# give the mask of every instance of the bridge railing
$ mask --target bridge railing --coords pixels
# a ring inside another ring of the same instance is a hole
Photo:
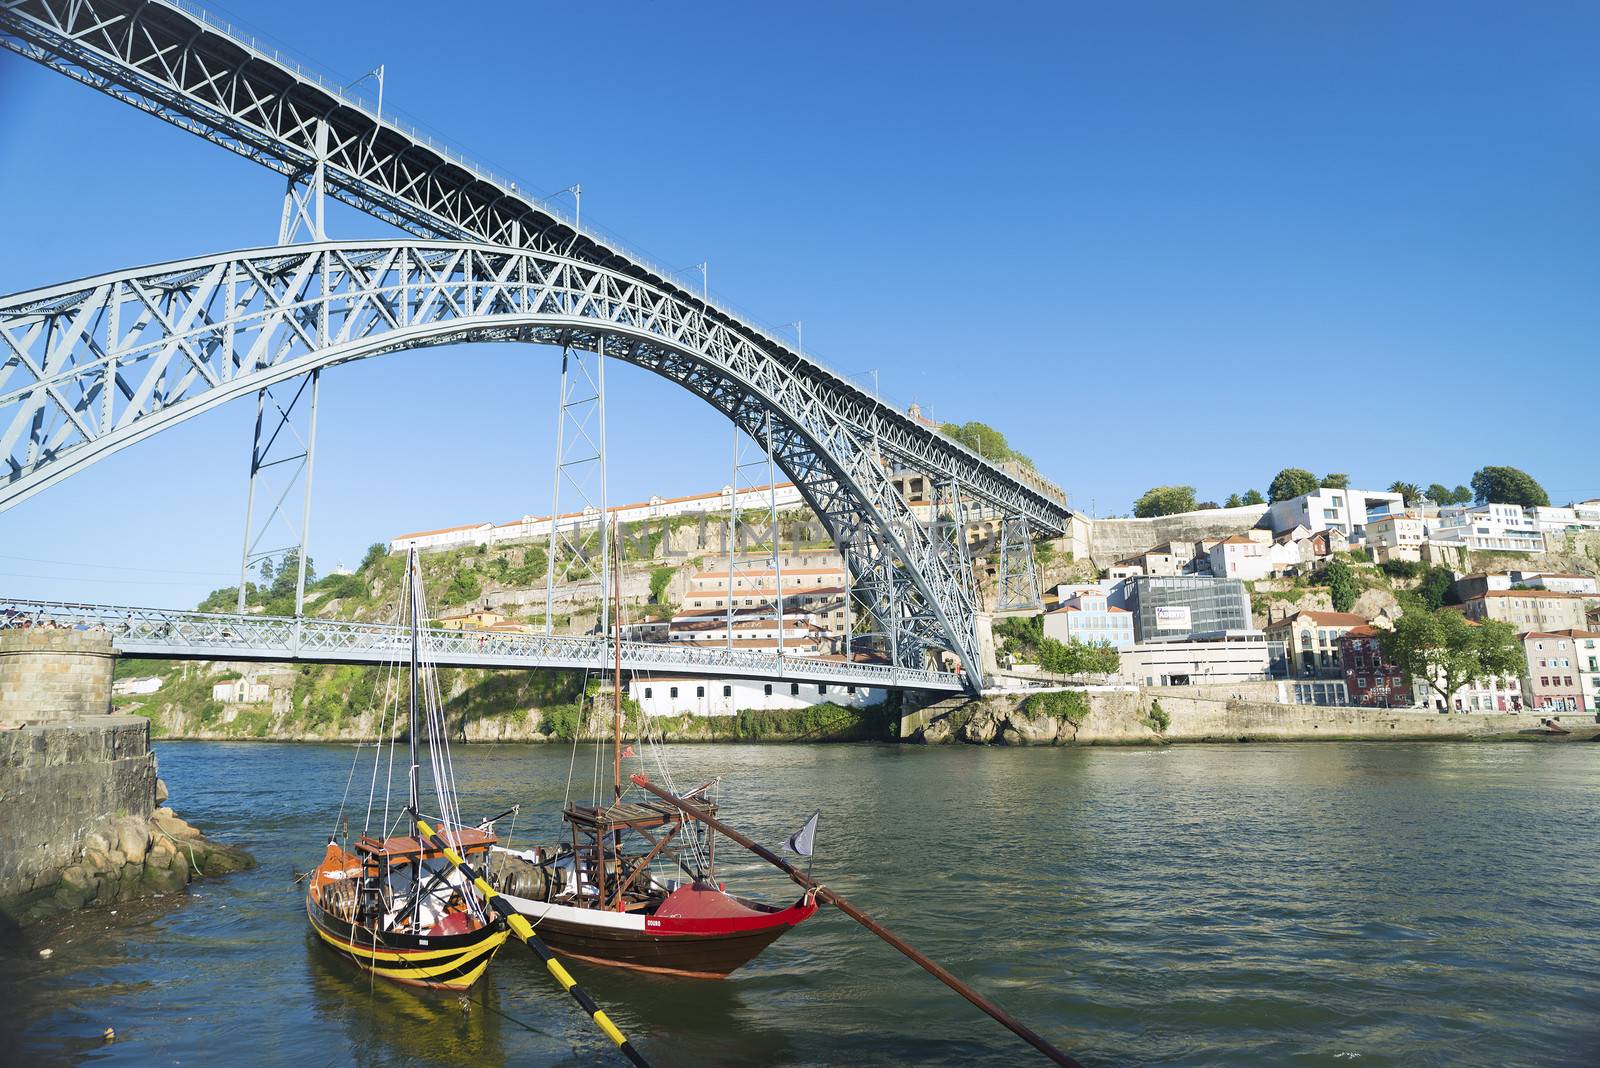
[[[409,628],[392,624],[274,616],[207,613],[142,607],[0,598],[0,627],[46,626],[109,633],[116,648],[132,654],[201,659],[353,660],[372,663],[401,662],[409,656]],[[818,658],[625,640],[622,644],[622,663],[629,672],[705,673],[725,677],[745,672],[754,677],[846,679],[853,684],[891,688],[961,689],[963,681],[958,674],[878,664],[837,662]],[[522,634],[426,627],[421,636],[430,659],[450,663],[481,663],[487,666],[546,666],[603,670],[613,662],[612,641],[602,636]]]

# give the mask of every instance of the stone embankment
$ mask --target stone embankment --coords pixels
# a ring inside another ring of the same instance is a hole
[[[993,695],[974,701],[948,700],[903,717],[900,732],[902,739],[925,744],[961,743],[987,745],[1156,745],[1176,743],[1349,740],[1541,740],[1553,738],[1543,730],[1542,714],[1439,714],[1435,712],[1296,705],[1257,700],[1191,696],[1144,689],[1137,693],[1079,693],[1063,712],[1048,712],[1038,698],[1022,694]],[[1600,729],[1589,716],[1568,717],[1566,740],[1586,740],[1600,735]]]
[[[36,922],[60,911],[180,891],[194,877],[225,874],[253,863],[241,850],[212,842],[162,804],[167,798],[149,742],[149,722],[137,716],[108,715],[113,656],[108,635],[38,629],[0,632],[0,928]]]

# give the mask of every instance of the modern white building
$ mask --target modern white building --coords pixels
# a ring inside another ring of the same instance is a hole
[[[1600,581],[1593,576],[1571,573],[1524,571],[1514,571],[1510,573],[1511,585],[1539,588],[1555,592],[1595,595],[1600,593]]]
[[[1429,529],[1428,540],[1437,544],[1459,546],[1472,551],[1515,551],[1542,554],[1545,550],[1544,538],[1534,521],[1520,505],[1487,503],[1473,506],[1451,506],[1443,508]]]
[[[1255,633],[1223,640],[1138,644],[1122,652],[1121,676],[1136,683],[1148,686],[1187,686],[1260,680],[1269,677],[1270,653],[1265,634]]]
[[[112,686],[112,693],[117,696],[148,695],[157,692],[162,686],[164,680],[157,676],[124,679],[115,681]]]
[[[1339,531],[1352,541],[1364,540],[1370,513],[1403,512],[1405,503],[1401,494],[1384,491],[1321,488],[1314,492],[1270,505],[1268,514],[1274,534],[1302,525],[1313,532],[1331,528]]]
[[[1133,614],[1126,609],[1108,605],[1106,591],[1095,589],[1079,591],[1043,616],[1043,631],[1046,636],[1062,642],[1075,641],[1087,644],[1108,644],[1119,650],[1131,648],[1134,644]]]
[[[713,679],[668,676],[632,679],[629,684],[629,694],[649,716],[731,716],[743,710],[798,709],[821,703],[829,703],[855,708],[879,704],[886,698],[886,690],[872,687],[808,682],[767,682],[738,679]]]

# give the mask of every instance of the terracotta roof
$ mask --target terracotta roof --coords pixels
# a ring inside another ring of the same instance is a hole
[[[1217,543],[1225,545],[1230,544],[1260,544],[1253,539],[1241,534],[1229,537]]]
[[[1370,625],[1361,625],[1350,629],[1341,637],[1346,638],[1359,638],[1374,637],[1379,635],[1380,631],[1376,628]]]
[[[1521,636],[1524,641],[1531,638],[1557,638],[1580,639],[1600,639],[1600,632],[1594,632],[1583,630],[1568,629],[1563,631],[1545,632],[1529,632]]]
[[[1266,629],[1288,626],[1297,621],[1304,620],[1318,626],[1343,627],[1356,627],[1367,623],[1366,618],[1355,613],[1303,610],[1268,625]]]
[[[1547,590],[1536,588],[1523,588],[1506,590],[1491,590],[1468,599],[1470,601],[1482,600],[1488,598],[1514,598],[1557,599],[1585,599],[1589,595]]]
[[[403,534],[395,536],[391,541],[396,541],[429,536],[457,531],[482,528],[492,526],[489,522],[467,524]]]

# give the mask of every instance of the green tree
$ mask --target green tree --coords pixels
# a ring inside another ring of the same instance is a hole
[[[1038,656],[1040,667],[1047,672],[1064,675],[1093,674],[1111,674],[1120,670],[1120,655],[1114,647],[1104,643],[1090,644],[1072,640],[1065,643],[1045,636],[1038,643]]]
[[[1349,476],[1345,473],[1330,473],[1323,476],[1320,482],[1321,488],[1342,489],[1349,489]]]
[[[1548,506],[1550,502],[1548,495],[1541,485],[1525,472],[1514,467],[1498,466],[1487,466],[1474,473],[1471,480],[1471,488],[1477,503],[1494,503],[1513,504],[1525,507]]]
[[[460,605],[476,599],[482,594],[481,582],[473,571],[464,569],[455,573],[445,592],[445,602],[454,605]]]
[[[1134,504],[1134,515],[1139,518],[1148,518],[1196,510],[1196,497],[1194,487],[1185,485],[1157,486],[1146,491]]]
[[[1234,508],[1242,506],[1244,502],[1238,493],[1228,495],[1224,503],[1224,507],[1229,508]]]
[[[1315,579],[1317,583],[1328,587],[1335,612],[1349,612],[1355,603],[1358,591],[1353,575],[1349,566],[1341,560],[1334,560],[1316,574]]]
[[[371,544],[366,551],[357,570],[361,572],[368,572],[388,555],[388,546],[381,542]]]
[[[1271,502],[1275,503],[1292,499],[1296,497],[1316,491],[1319,487],[1318,479],[1309,471],[1304,469],[1291,467],[1283,469],[1275,476],[1269,486],[1268,497]]]
[[[1266,500],[1258,490],[1250,489],[1242,496],[1242,504],[1247,505],[1258,505],[1265,504]]]
[[[1428,611],[1435,611],[1453,599],[1454,579],[1449,569],[1432,565],[1424,574],[1416,592],[1421,601]]]
[[[274,576],[270,579],[269,594],[274,598],[293,597],[298,583],[299,555],[299,548],[291,548],[285,552]],[[306,560],[306,582],[309,587],[315,576],[314,561],[308,556]],[[265,564],[269,561],[263,561],[263,574],[266,578]]]
[[[1439,483],[1433,483],[1427,488],[1426,495],[1428,499],[1436,504],[1445,505],[1466,504],[1471,502],[1473,498],[1472,492],[1468,487],[1458,485],[1453,490]]]
[[[1400,481],[1395,481],[1388,488],[1388,492],[1401,494],[1406,507],[1411,507],[1418,503],[1423,495],[1421,488],[1416,484]]]
[[[650,602],[656,604],[662,604],[664,596],[673,576],[676,572],[676,568],[671,566],[663,566],[652,569],[650,577]]]
[[[1445,610],[1425,613],[1407,613],[1395,622],[1393,629],[1380,634],[1380,645],[1386,659],[1414,680],[1421,680],[1449,706],[1454,694],[1468,683],[1521,673],[1525,660],[1512,625],[1491,620],[1475,623],[1466,619],[1460,612]]]
[[[1222,507],[1218,502],[1210,500],[1199,502],[1195,507],[1199,510],[1214,510]]]
[[[1031,468],[1033,464],[1031,460],[1010,447],[1004,434],[982,422],[972,421],[962,424],[944,424],[939,428],[941,433],[963,445],[985,458],[994,461],[1015,460]]]

